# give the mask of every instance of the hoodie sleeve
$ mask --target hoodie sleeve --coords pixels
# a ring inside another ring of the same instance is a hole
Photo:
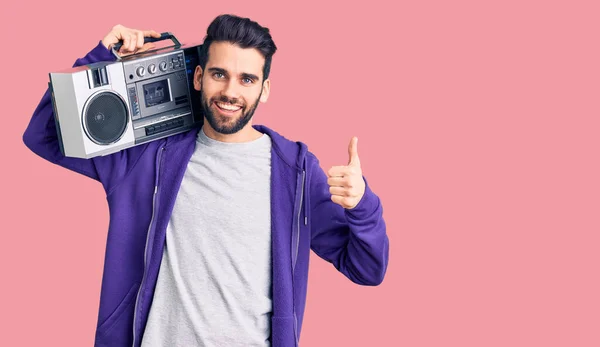
[[[23,142],[34,153],[52,163],[84,175],[101,182],[107,193],[118,177],[122,177],[133,158],[131,151],[125,150],[109,155],[96,157],[89,159],[66,157],[61,153],[54,117],[54,113],[49,89],[47,89],[41,99],[33,114],[31,119],[23,135]],[[102,61],[115,61],[116,59],[108,49],[99,41],[98,45],[84,57],[76,60],[74,67]],[[138,147],[135,152],[141,151]]]
[[[332,201],[326,174],[320,167],[317,160],[313,167],[310,184],[310,203],[311,249],[319,256],[334,265],[336,269],[342,273],[353,282],[364,285],[379,285],[383,280],[388,266],[389,243],[380,199],[370,188],[365,178],[366,187],[365,192],[359,203],[352,209],[346,209]]]

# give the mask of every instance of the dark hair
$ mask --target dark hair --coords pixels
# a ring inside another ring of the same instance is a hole
[[[199,63],[204,71],[208,58],[209,50],[211,43],[226,41],[244,48],[257,48],[266,60],[263,68],[263,81],[267,79],[269,75],[272,58],[277,48],[269,32],[268,28],[262,26],[248,18],[244,18],[233,15],[225,14],[217,17],[212,21],[207,30],[207,34],[201,48]]]

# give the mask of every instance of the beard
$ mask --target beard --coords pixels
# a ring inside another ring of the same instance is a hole
[[[259,96],[254,103],[248,110],[248,104],[243,104],[241,110],[240,108],[241,115],[234,119],[214,113],[211,107],[215,102],[226,103],[233,105],[241,105],[236,97],[231,99],[226,96],[215,97],[208,101],[202,87],[200,93],[201,99],[201,103],[205,118],[213,129],[218,133],[227,135],[236,133],[245,127],[252,118],[257,107],[262,93],[262,89]]]

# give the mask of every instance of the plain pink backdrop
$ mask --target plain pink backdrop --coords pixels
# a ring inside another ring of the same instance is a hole
[[[301,340],[302,346],[600,346],[600,45],[597,1],[378,1],[226,2],[103,1],[94,3],[58,0],[45,2],[17,1],[2,5],[0,26],[3,34],[1,99],[4,136],[0,137],[2,152],[2,234],[0,304],[2,319],[1,346],[91,346],[95,329],[109,213],[101,184],[51,164],[29,152],[20,139],[48,83],[48,72],[66,68],[94,47],[113,25],[173,32],[184,42],[202,40],[208,23],[221,12],[247,16],[270,28],[278,48],[272,67],[272,94],[267,104],[259,106],[254,122],[270,126],[290,139],[305,141],[325,168],[348,163],[347,144],[355,134],[364,174],[382,200],[391,244],[388,274],[380,287],[362,287],[354,284],[312,253],[307,307]]]

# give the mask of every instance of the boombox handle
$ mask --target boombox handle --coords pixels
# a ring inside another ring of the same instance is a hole
[[[180,47],[181,45],[180,41],[170,32],[162,32],[159,38],[149,37],[144,37],[144,43],[154,42],[171,39],[175,45],[166,47],[162,47],[156,50],[173,47]],[[118,53],[118,51],[121,47],[124,42],[120,41],[114,45],[111,50],[114,55],[119,59],[123,58]],[[127,55],[124,57],[130,57],[139,53],[135,53],[133,54]],[[148,50],[150,51],[139,52],[142,53],[147,53],[155,50]]]

